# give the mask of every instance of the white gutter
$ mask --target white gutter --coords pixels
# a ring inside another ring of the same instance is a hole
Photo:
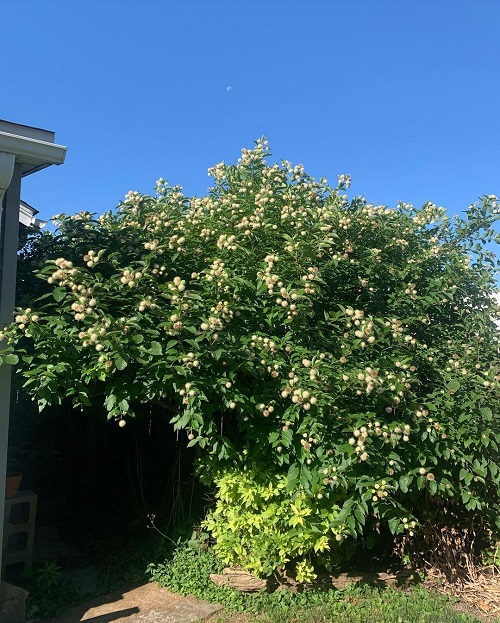
[[[0,151],[10,153],[16,155],[16,162],[21,162],[25,164],[34,164],[37,168],[44,167],[54,164],[61,164],[64,162],[67,148],[64,146],[31,138],[16,135],[0,131]]]
[[[58,165],[64,162],[67,148],[61,145],[33,138],[0,131],[0,239],[2,232],[2,200],[5,190],[10,182],[10,178],[7,180],[10,165],[12,162],[11,177],[14,162],[22,164],[22,177],[24,177],[53,164]],[[5,177],[7,184],[3,189],[1,177]]]

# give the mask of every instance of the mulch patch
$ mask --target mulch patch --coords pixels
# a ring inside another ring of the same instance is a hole
[[[423,584],[431,590],[443,593],[456,599],[456,602],[452,605],[456,610],[473,615],[485,623],[490,623],[500,621],[500,573],[488,568],[477,572],[476,577],[472,580],[466,582],[451,584],[447,582],[440,573],[432,569],[426,572],[427,577]]]

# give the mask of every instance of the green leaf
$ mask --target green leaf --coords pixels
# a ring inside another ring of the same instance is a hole
[[[354,539],[357,535],[355,518],[353,515],[349,515],[346,520],[346,525],[348,530],[347,530]]]
[[[109,394],[106,398],[104,402],[105,405],[108,411],[111,411],[114,407],[116,403],[117,397],[113,394]]]
[[[3,356],[4,362],[11,365],[16,365],[19,361],[19,357],[14,354],[10,353]]]
[[[162,347],[160,343],[156,341],[152,341],[150,347],[147,352],[150,354],[157,356],[162,355]]]
[[[287,491],[291,491],[295,489],[298,483],[300,474],[300,467],[296,464],[292,464],[288,470],[287,479]]]
[[[459,473],[459,479],[464,481],[467,487],[469,485],[473,479],[473,474],[468,471],[464,468],[462,468]]]
[[[301,470],[300,473],[300,483],[304,489],[305,491],[310,492],[310,490],[312,479],[312,475],[310,470],[303,465]]]
[[[278,432],[274,431],[269,434],[268,439],[269,443],[272,444],[276,442],[279,439],[280,435]]]
[[[401,520],[397,517],[393,517],[388,520],[388,525],[390,532],[394,535],[399,533],[401,526]]]
[[[480,410],[481,414],[482,414],[484,419],[488,421],[489,421],[493,418],[493,414],[490,408],[486,407],[481,407]]]
[[[365,523],[366,518],[364,514],[359,507],[358,507],[354,509],[354,515],[358,522],[362,525],[366,524]]]
[[[282,438],[282,443],[284,447],[289,448],[291,445],[293,437],[292,431],[290,429],[285,431],[284,432],[283,430],[281,440]]]
[[[52,294],[55,301],[59,302],[63,300],[67,294],[66,288],[58,287],[56,288],[55,288]]]
[[[497,474],[499,470],[497,465],[495,463],[491,462],[489,464],[489,468],[491,476],[492,476],[494,479]]]
[[[117,370],[123,370],[127,365],[127,361],[121,354],[117,353],[113,356]]]
[[[403,493],[407,493],[409,489],[410,484],[413,479],[411,475],[404,475],[400,477],[399,481],[399,485],[400,489]]]
[[[192,414],[190,410],[185,410],[177,421],[174,427],[174,430],[182,429],[186,427],[191,420],[191,418]]]
[[[476,459],[473,464],[474,471],[480,476],[484,478],[487,474],[487,466],[482,464]]]

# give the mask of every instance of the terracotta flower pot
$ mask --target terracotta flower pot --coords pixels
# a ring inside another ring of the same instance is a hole
[[[8,473],[6,479],[5,497],[10,498],[14,497],[17,493],[23,476],[23,474],[19,473]]]

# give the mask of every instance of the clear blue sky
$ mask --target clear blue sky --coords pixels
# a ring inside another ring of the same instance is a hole
[[[100,213],[111,208],[131,189],[151,193],[158,176],[183,186],[187,194],[203,194],[210,182],[206,169],[218,161],[235,162],[242,147],[251,147],[254,139],[266,134],[275,159],[303,163],[310,174],[336,181],[336,174],[351,173],[353,194],[363,194],[369,201],[393,205],[400,199],[418,204],[430,199],[456,213],[482,194],[500,194],[500,2],[496,0],[252,0],[201,1],[63,0],[0,0],[2,43],[0,118],[56,131],[56,142],[69,146],[66,163],[31,176],[24,181],[23,198],[40,210],[42,217],[85,209]]]

